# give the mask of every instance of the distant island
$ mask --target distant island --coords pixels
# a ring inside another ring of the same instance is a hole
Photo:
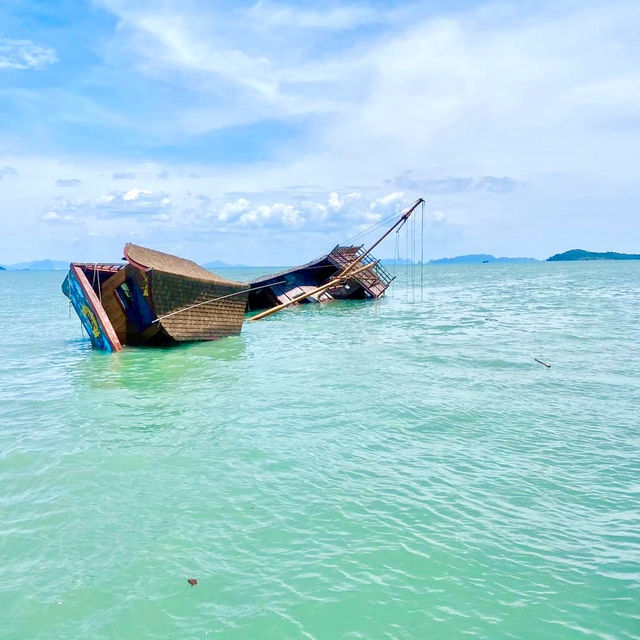
[[[399,266],[403,266],[410,265],[414,264],[412,261],[404,258],[398,259],[388,258],[380,259],[380,264],[384,266],[392,266],[394,265]],[[419,265],[419,263],[414,263]]]
[[[472,254],[448,258],[434,259],[429,261],[429,264],[467,264],[490,263],[494,262],[503,263],[527,263],[538,262],[538,260],[534,258],[516,257],[512,258],[506,257],[496,257],[490,254]]]
[[[49,260],[39,260],[37,261],[33,261],[6,265],[6,267],[0,267],[8,271],[20,270],[55,271],[62,270],[66,271],[69,267],[69,262]]]
[[[589,260],[640,260],[640,254],[628,254],[613,252],[594,252],[578,249],[574,249],[558,254],[556,254],[548,258],[547,261],[566,261]]]
[[[48,271],[65,271],[69,269],[69,262],[45,259],[41,260],[26,262],[11,264],[4,266],[0,266],[0,270],[16,271],[21,270]],[[201,265],[205,268],[210,270],[220,268],[241,268],[247,265],[233,265],[220,261],[214,261]]]
[[[201,265],[206,269],[210,270],[220,268],[246,268],[247,265],[238,264],[234,264],[234,265],[226,263],[222,261],[217,260]]]

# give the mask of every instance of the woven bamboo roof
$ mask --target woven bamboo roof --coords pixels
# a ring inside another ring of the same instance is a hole
[[[166,253],[139,246],[128,242],[124,248],[124,257],[134,266],[145,269],[151,269],[189,278],[215,283],[226,284],[239,284],[215,274],[192,261]]]

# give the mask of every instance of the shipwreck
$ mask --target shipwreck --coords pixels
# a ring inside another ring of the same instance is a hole
[[[423,200],[419,199],[367,250],[361,245],[339,245],[323,256],[304,265],[259,278],[247,283],[225,279],[189,260],[129,243],[125,245],[123,263],[72,263],[62,286],[63,293],[68,297],[91,341],[94,348],[109,351],[121,351],[124,345],[141,346],[155,346],[186,342],[213,340],[240,333],[247,312],[251,321],[257,321],[292,305],[311,302],[324,303],[335,300],[381,298],[394,279],[371,253],[389,234],[400,229]]]
[[[110,351],[120,351],[124,345],[162,345],[184,342],[211,340],[240,333],[242,327],[249,289],[246,283],[228,280],[188,260],[128,243],[124,248],[125,264],[71,263],[69,272],[62,286],[63,293],[68,297],[95,348]]]

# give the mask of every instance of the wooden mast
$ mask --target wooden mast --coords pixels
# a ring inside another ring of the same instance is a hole
[[[382,242],[390,233],[403,224],[410,217],[413,212],[420,204],[424,202],[424,198],[419,198],[385,233],[365,252],[354,260],[352,264],[347,266],[343,272],[339,275],[345,275],[359,262]]]
[[[363,254],[356,258],[339,273],[328,282],[307,293],[302,294],[294,298],[272,308],[264,311],[250,318],[249,321],[256,321],[278,312],[294,303],[298,302],[332,287],[340,283],[348,277],[352,277],[358,274],[374,267],[378,261],[373,262],[355,270],[354,269],[362,260],[366,256],[386,238],[391,233],[398,227],[402,225],[410,217],[413,212],[424,200],[420,198]]]

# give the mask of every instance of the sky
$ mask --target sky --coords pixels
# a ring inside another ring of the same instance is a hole
[[[425,198],[425,259],[473,253],[542,258],[571,248],[640,252],[640,4],[636,2],[553,1],[477,2],[469,0],[326,2],[179,0],[3,0],[0,13],[0,264],[38,259],[107,261],[121,259],[123,244],[129,241],[197,260],[260,265],[294,264],[314,258],[418,199]],[[391,238],[378,254],[392,257],[395,249]]]

